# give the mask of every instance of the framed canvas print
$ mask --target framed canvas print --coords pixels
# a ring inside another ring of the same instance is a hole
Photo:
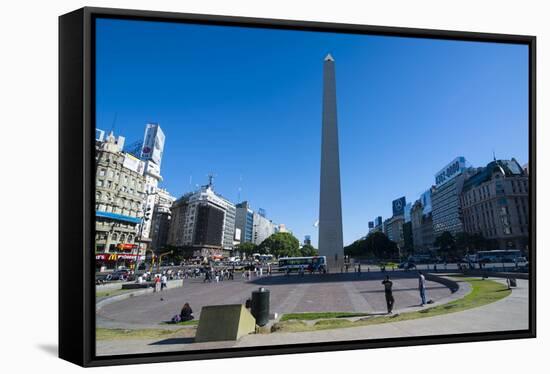
[[[90,366],[308,352],[535,337],[535,102],[535,36],[478,33],[96,8],[84,8],[59,17],[59,106],[60,212],[59,239],[59,357],[83,366]]]

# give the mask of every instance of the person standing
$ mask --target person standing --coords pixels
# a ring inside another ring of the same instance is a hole
[[[165,273],[163,276],[162,274],[161,283],[161,291],[165,289],[163,288],[167,288],[167,277]]]
[[[394,303],[394,299],[392,291],[393,282],[390,279],[389,275],[386,275],[385,279],[381,282],[384,286],[385,296],[387,306],[387,310],[388,314],[392,313]]]
[[[426,303],[426,282],[425,277],[421,271],[418,272],[419,278],[419,289],[421,300],[421,306],[424,306]]]

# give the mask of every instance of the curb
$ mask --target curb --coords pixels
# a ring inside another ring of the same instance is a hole
[[[135,291],[113,296],[105,298],[96,302],[96,312],[106,305],[116,302],[128,299],[134,297],[151,293],[155,292],[153,286],[145,289],[139,289]],[[172,280],[167,282],[167,289],[179,288],[183,287],[183,280]]]

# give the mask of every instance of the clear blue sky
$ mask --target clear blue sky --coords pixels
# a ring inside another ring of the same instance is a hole
[[[167,136],[162,164],[163,186],[177,197],[206,181],[208,172],[215,173],[215,190],[236,203],[241,186],[241,200],[249,200],[254,209],[265,208],[270,219],[287,225],[301,241],[309,233],[316,246],[318,232],[313,225],[318,215],[321,127],[322,68],[324,56],[330,51],[336,61],[344,240],[347,244],[367,233],[367,223],[379,214],[386,218],[391,215],[391,200],[404,195],[410,203],[434,183],[434,174],[454,158],[462,154],[473,166],[483,166],[492,160],[493,150],[498,158],[516,158],[522,164],[528,162],[528,47],[518,45],[292,31],[99,19],[97,25],[97,128],[110,130],[116,114],[115,133],[125,136],[128,142],[142,138],[146,122],[158,122]]]

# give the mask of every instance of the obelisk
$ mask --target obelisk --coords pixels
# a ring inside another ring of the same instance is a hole
[[[329,53],[324,60],[323,74],[322,129],[321,160],[319,217],[319,254],[326,256],[329,272],[341,271],[344,261],[342,222],[340,177],[339,156],[339,147],[337,117],[335,72],[335,61]]]

